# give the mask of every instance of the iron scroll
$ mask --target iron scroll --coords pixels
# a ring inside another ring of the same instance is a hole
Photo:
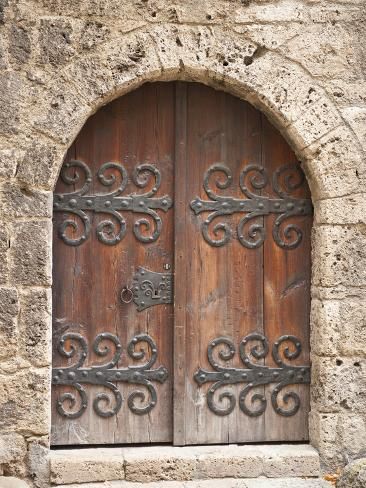
[[[273,344],[272,357],[278,367],[271,367],[254,362],[250,356],[256,360],[264,359],[269,354],[269,345],[266,337],[258,333],[252,333],[241,340],[239,347],[239,355],[246,368],[238,368],[226,367],[214,359],[214,350],[219,360],[227,362],[233,358],[236,352],[235,347],[231,339],[224,337],[215,338],[208,346],[208,360],[214,371],[210,371],[202,369],[197,370],[194,376],[195,381],[200,385],[207,383],[213,383],[207,393],[207,404],[210,410],[217,415],[224,416],[228,415],[235,409],[236,399],[232,391],[221,391],[218,397],[219,402],[226,401],[226,406],[219,406],[214,399],[215,392],[225,386],[239,384],[247,384],[239,393],[239,407],[242,412],[251,417],[261,416],[267,408],[267,401],[263,393],[255,393],[250,399],[250,394],[255,387],[276,383],[271,395],[271,403],[276,413],[283,416],[294,416],[300,408],[300,397],[293,391],[285,392],[282,398],[282,403],[288,407],[280,406],[278,399],[281,392],[286,386],[310,383],[310,367],[303,365],[290,365],[285,361],[299,358],[302,349],[300,341],[294,336],[288,335],[282,336]],[[283,358],[280,354],[283,345],[287,345],[283,350]],[[249,343],[253,344],[248,354]]]
[[[313,207],[310,199],[296,198],[291,194],[304,184],[304,174],[298,164],[283,165],[274,172],[272,180],[272,188],[278,198],[269,198],[258,193],[269,184],[269,178],[267,172],[263,167],[256,165],[247,165],[240,174],[239,183],[240,189],[246,198],[240,199],[218,194],[210,187],[210,180],[213,174],[217,175],[215,182],[216,187],[221,190],[228,188],[232,185],[233,178],[231,169],[226,165],[219,163],[211,166],[204,175],[203,187],[209,200],[203,200],[197,196],[190,204],[192,211],[197,215],[206,212],[210,212],[201,225],[201,231],[206,242],[212,246],[219,247],[223,246],[229,242],[234,234],[226,222],[217,222],[210,233],[210,225],[217,217],[235,214],[245,214],[239,221],[236,232],[238,241],[245,247],[252,249],[260,247],[266,238],[266,229],[263,222],[257,219],[274,213],[278,215],[273,224],[272,231],[273,238],[277,245],[284,249],[294,249],[301,243],[303,232],[299,226],[294,223],[286,223],[290,219],[296,216],[305,216],[313,214]]]
[[[57,386],[70,386],[79,394],[79,407],[73,411],[77,401],[74,393],[67,392],[60,395],[56,401],[56,409],[60,415],[69,419],[79,418],[86,410],[88,406],[88,397],[83,385],[96,385],[108,389],[114,398],[105,393],[97,394],[93,402],[93,408],[96,414],[101,417],[110,417],[118,413],[121,408],[123,401],[122,395],[115,383],[135,384],[144,387],[148,394],[148,399],[145,392],[139,389],[130,393],[127,400],[128,407],[134,414],[141,415],[149,413],[155,406],[157,402],[157,394],[153,382],[164,383],[168,377],[168,370],[164,367],[152,368],[158,358],[158,349],[153,339],[148,334],[139,334],[132,338],[127,347],[127,355],[134,360],[144,360],[146,355],[143,349],[137,350],[137,346],[142,343],[148,344],[151,354],[144,364],[129,366],[125,368],[115,368],[121,358],[122,352],[122,346],[118,337],[110,333],[102,333],[97,335],[93,344],[93,352],[100,357],[104,357],[112,353],[112,358],[108,362],[85,368],[83,365],[88,355],[88,346],[85,338],[77,333],[66,333],[59,340],[57,349],[60,355],[69,359],[76,358],[76,363],[71,366],[52,369],[52,385]],[[135,400],[147,403],[142,406],[137,406]],[[71,410],[65,410],[65,403],[69,406]],[[114,403],[112,408],[104,408],[109,406]],[[112,351],[108,343],[114,347]],[[66,351],[66,343],[70,345]]]
[[[99,241],[107,245],[115,245],[125,237],[127,230],[127,225],[123,213],[130,212],[145,215],[134,222],[133,232],[137,240],[143,243],[152,243],[158,239],[162,230],[162,220],[156,210],[167,212],[172,206],[172,199],[167,195],[155,197],[161,185],[161,173],[153,164],[140,164],[133,169],[131,180],[139,188],[144,188],[153,183],[152,188],[144,193],[132,193],[128,195],[122,196],[127,186],[129,179],[126,169],[120,164],[113,162],[104,163],[97,172],[97,181],[108,188],[116,184],[116,189],[108,193],[98,194],[89,193],[92,180],[92,174],[90,168],[83,161],[72,160],[63,165],[60,176],[65,184],[71,186],[78,185],[81,180],[80,188],[70,192],[54,194],[54,212],[62,212],[70,215],[74,219],[66,218],[58,224],[58,234],[65,244],[72,246],[78,246],[84,243],[90,236],[92,223],[89,212],[110,216],[96,225],[96,234]],[[71,230],[80,232],[78,237],[71,237],[67,233]],[[81,222],[83,227],[82,232],[78,230]],[[117,177],[120,181],[117,186]]]

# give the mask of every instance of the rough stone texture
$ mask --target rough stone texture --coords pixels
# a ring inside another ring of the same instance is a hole
[[[52,456],[50,464],[50,478],[52,483],[57,484],[82,483],[93,481],[121,480],[125,478],[123,449],[86,449],[80,450],[70,456],[70,451],[56,451]]]
[[[11,476],[0,476],[0,488],[29,488],[29,484],[25,481],[19,478],[18,478]]]
[[[116,481],[101,483],[87,483],[82,485],[82,488],[169,488],[331,488],[332,485],[325,481],[320,479],[287,478],[277,479],[259,478],[257,479],[228,479],[195,480],[183,482],[179,481],[152,482],[148,484],[123,481]],[[58,488],[80,488],[80,484],[74,484],[61,486]]]
[[[10,271],[12,283],[19,285],[34,286],[51,285],[51,221],[21,222],[17,222],[12,225],[12,231],[10,243],[10,249],[11,269]]]
[[[124,449],[126,480],[131,481],[183,480],[213,478],[248,478],[262,476],[271,478],[297,476],[319,476],[319,460],[317,452],[310,446],[297,446],[295,451],[292,445],[264,446],[212,446],[181,448],[154,448]]]
[[[50,384],[49,380],[51,252],[51,194],[66,151],[89,116],[104,104],[147,81],[183,79],[202,82],[247,100],[266,114],[289,142],[302,162],[312,193],[315,210],[313,249],[313,300],[311,317],[313,357],[311,443],[319,449],[324,469],[334,471],[361,454],[365,437],[365,382],[366,226],[366,107],[365,0],[174,0],[40,0],[0,1],[0,350],[0,421],[2,434],[22,435],[29,446],[29,459],[18,463],[17,471],[31,483],[46,486],[47,471],[44,459],[48,452]],[[10,473],[14,467],[10,461],[0,469]],[[191,469],[181,462],[182,473],[189,477]]]
[[[336,484],[337,488],[364,488],[366,485],[366,458],[362,458],[355,461],[349,464],[345,469],[341,477]]]

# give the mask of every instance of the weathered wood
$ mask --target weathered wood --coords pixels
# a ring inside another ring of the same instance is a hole
[[[91,193],[100,195],[118,188],[119,173],[111,167],[105,175],[114,175],[118,181],[112,186],[102,185],[96,176],[102,163],[115,162],[123,164],[129,175],[128,185],[121,196],[144,192],[154,186],[152,177],[145,188],[140,188],[133,182],[132,173],[138,164],[152,164],[161,172],[162,182],[156,196],[170,195],[175,204],[168,212],[158,211],[164,228],[156,242],[143,243],[133,235],[134,222],[145,215],[130,211],[122,212],[127,222],[126,236],[116,245],[106,245],[98,239],[96,229],[99,223],[112,217],[107,213],[87,212],[92,220],[90,237],[80,246],[66,245],[55,231],[67,213],[55,211],[53,312],[54,320],[54,367],[65,367],[76,362],[75,358],[63,359],[57,350],[58,340],[67,330],[81,334],[90,343],[86,366],[103,364],[112,354],[102,358],[92,351],[92,343],[99,333],[108,332],[118,336],[124,348],[117,368],[135,366],[144,362],[128,357],[126,345],[137,334],[149,334],[156,342],[158,358],[154,368],[164,365],[170,374],[165,384],[154,383],[157,393],[157,404],[147,415],[137,415],[128,408],[127,398],[133,391],[146,389],[134,384],[117,384],[125,399],[118,414],[105,419],[93,410],[92,402],[98,393],[110,393],[108,389],[95,386],[84,386],[90,403],[82,416],[76,419],[63,418],[56,410],[57,396],[71,391],[70,387],[53,386],[52,441],[54,445],[79,444],[173,442],[177,445],[192,444],[306,440],[308,436],[309,385],[288,386],[278,395],[280,408],[292,408],[293,399],[283,403],[283,395],[292,390],[299,395],[301,406],[295,415],[287,417],[275,412],[270,397],[276,385],[260,385],[252,389],[245,401],[248,410],[256,410],[261,404],[260,397],[265,395],[267,407],[263,415],[251,416],[240,410],[239,398],[245,383],[221,385],[213,397],[216,408],[225,410],[229,405],[229,397],[220,398],[220,393],[229,392],[237,403],[229,415],[219,415],[208,405],[207,396],[214,382],[197,383],[195,374],[200,369],[213,371],[207,355],[208,346],[220,337],[232,342],[236,350],[226,361],[217,353],[230,350],[226,344],[214,348],[214,361],[227,368],[246,368],[239,354],[239,345],[244,337],[254,332],[267,337],[270,349],[265,358],[255,359],[252,354],[249,360],[259,365],[278,367],[271,355],[272,346],[283,335],[294,335],[301,342],[302,354],[288,364],[309,366],[310,247],[311,215],[294,216],[280,225],[280,237],[286,241],[283,230],[287,224],[298,224],[303,231],[302,242],[294,249],[283,249],[271,234],[278,213],[260,214],[240,228],[238,224],[244,213],[221,214],[209,225],[208,236],[204,238],[202,227],[210,212],[194,213],[190,205],[197,197],[205,201],[211,200],[204,188],[204,176],[212,165],[224,165],[232,173],[230,182],[220,166],[208,178],[209,187],[218,196],[236,198],[261,209],[261,198],[281,199],[274,187],[274,174],[286,163],[298,164],[294,154],[283,138],[260,113],[249,104],[222,92],[194,83],[177,82],[148,84],[104,107],[89,120],[68,152],[66,160],[77,159],[86,162],[92,171]],[[124,286],[131,287],[133,275],[139,266],[161,273],[174,271],[174,304],[154,306],[139,312],[133,302],[126,304],[120,301],[120,292]],[[224,237],[224,227],[213,230],[217,223],[226,224],[231,234],[230,241],[220,247],[211,242]],[[309,190],[306,184],[290,192],[297,199],[309,199]],[[55,193],[66,193],[71,188],[59,179]],[[263,244],[255,247],[262,225],[267,230]],[[288,341],[279,347],[282,355],[286,346],[292,351],[294,346]],[[243,178],[242,171],[251,164],[252,172]],[[145,342],[143,346],[148,358],[152,351]],[[267,184],[262,186],[264,171],[268,176]],[[261,348],[258,340],[248,346]],[[138,397],[134,399],[136,406],[143,406]],[[252,249],[239,241],[247,239]],[[148,229],[141,226],[142,233],[147,236]],[[70,352],[71,342],[66,341],[66,349]],[[246,187],[254,196],[245,195]],[[80,188],[80,180],[71,189]],[[289,186],[297,181],[293,175]],[[308,369],[301,376],[307,379]],[[285,183],[283,174],[279,183]]]
[[[122,383],[118,386],[124,398],[122,407],[118,414],[109,418],[99,417],[93,410],[92,402],[96,394],[109,391],[96,386],[86,386],[89,403],[88,408],[80,418],[72,420],[66,419],[55,412],[55,401],[61,387],[53,387],[53,413],[52,444],[79,444],[168,442],[172,440],[172,336],[173,305],[160,305],[138,312],[134,303],[125,304],[120,301],[120,292],[125,285],[131,286],[132,277],[139,265],[154,271],[164,272],[167,264],[173,268],[173,232],[174,208],[166,212],[159,212],[163,222],[163,229],[158,241],[151,243],[143,243],[137,240],[133,233],[134,221],[145,216],[138,213],[123,212],[127,222],[127,233],[120,243],[110,246],[98,241],[95,230],[98,223],[111,216],[107,214],[91,214],[93,220],[90,238],[78,247],[65,245],[55,231],[54,244],[54,310],[54,331],[56,335],[67,329],[78,332],[88,339],[90,351],[95,337],[102,332],[109,332],[118,336],[122,344],[123,352],[119,367],[135,366],[144,363],[127,357],[126,345],[136,334],[147,333],[156,341],[158,352],[156,367],[164,365],[171,374],[163,385],[157,384],[158,403],[147,415],[137,415],[132,413],[127,404],[128,395],[138,389],[147,393],[146,388]],[[67,156],[82,160],[90,166],[93,176],[91,192],[104,194],[117,186],[106,187],[97,182],[96,174],[102,163],[117,162],[123,164],[129,175],[129,183],[122,195],[133,193],[143,193],[154,185],[152,177],[145,189],[137,187],[131,180],[132,171],[138,164],[145,163],[155,164],[162,174],[161,185],[156,196],[169,195],[173,199],[174,139],[174,85],[155,84],[146,86],[106,106],[88,121]],[[91,352],[87,364],[91,366],[105,361]],[[55,350],[54,355],[54,365],[58,366],[67,364]],[[55,192],[70,191],[60,180]],[[55,213],[55,226],[63,216]],[[135,404],[139,406],[143,404],[137,397]],[[118,181],[118,174],[112,170],[108,174],[114,173]]]

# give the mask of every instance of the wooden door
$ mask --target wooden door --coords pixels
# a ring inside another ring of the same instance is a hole
[[[54,323],[53,416],[52,439],[54,444],[78,444],[172,442],[178,445],[191,444],[304,440],[308,439],[309,381],[310,234],[312,221],[309,191],[294,153],[263,115],[246,102],[196,83],[150,83],[99,110],[88,122],[69,151],[55,191],[54,276]]]
[[[168,442],[172,440],[172,370],[173,310],[169,281],[164,279],[174,263],[173,236],[174,210],[172,206],[174,195],[173,177],[174,165],[174,85],[145,85],[143,88],[105,106],[89,120],[68,152],[55,192],[54,201],[54,230],[53,305],[54,333],[53,411],[52,444],[83,444]],[[149,292],[166,297],[166,303],[145,308],[151,298]],[[159,283],[153,288],[148,271],[155,273]],[[138,306],[135,302],[135,287],[140,293]],[[140,295],[146,295],[145,304]]]

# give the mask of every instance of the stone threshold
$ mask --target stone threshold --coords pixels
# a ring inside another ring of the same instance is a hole
[[[237,488],[332,488],[332,485],[324,480],[311,478],[312,479],[296,478],[270,478],[240,479],[226,478],[224,479],[201,480],[189,481],[168,481],[152,482],[148,484],[124,481],[112,481],[101,483],[93,483],[66,485],[59,485],[59,488],[148,488]]]
[[[186,482],[194,480],[208,480],[212,483],[216,479],[231,478],[242,479],[244,484],[235,485],[226,485],[240,488],[268,486],[257,484],[245,485],[247,479],[263,477],[272,479],[279,478],[317,478],[321,472],[318,452],[311,445],[295,444],[283,444],[281,445],[235,445],[213,446],[153,446],[145,447],[68,449],[51,451],[49,456],[51,483],[55,485],[69,485],[83,483],[118,481],[117,485],[98,485],[107,487],[112,486],[124,488],[137,487],[141,484],[147,483],[169,481]],[[196,487],[209,485],[196,483]],[[171,486],[186,486],[184,484]],[[166,488],[171,487],[166,483]],[[276,484],[270,485],[277,488]]]

